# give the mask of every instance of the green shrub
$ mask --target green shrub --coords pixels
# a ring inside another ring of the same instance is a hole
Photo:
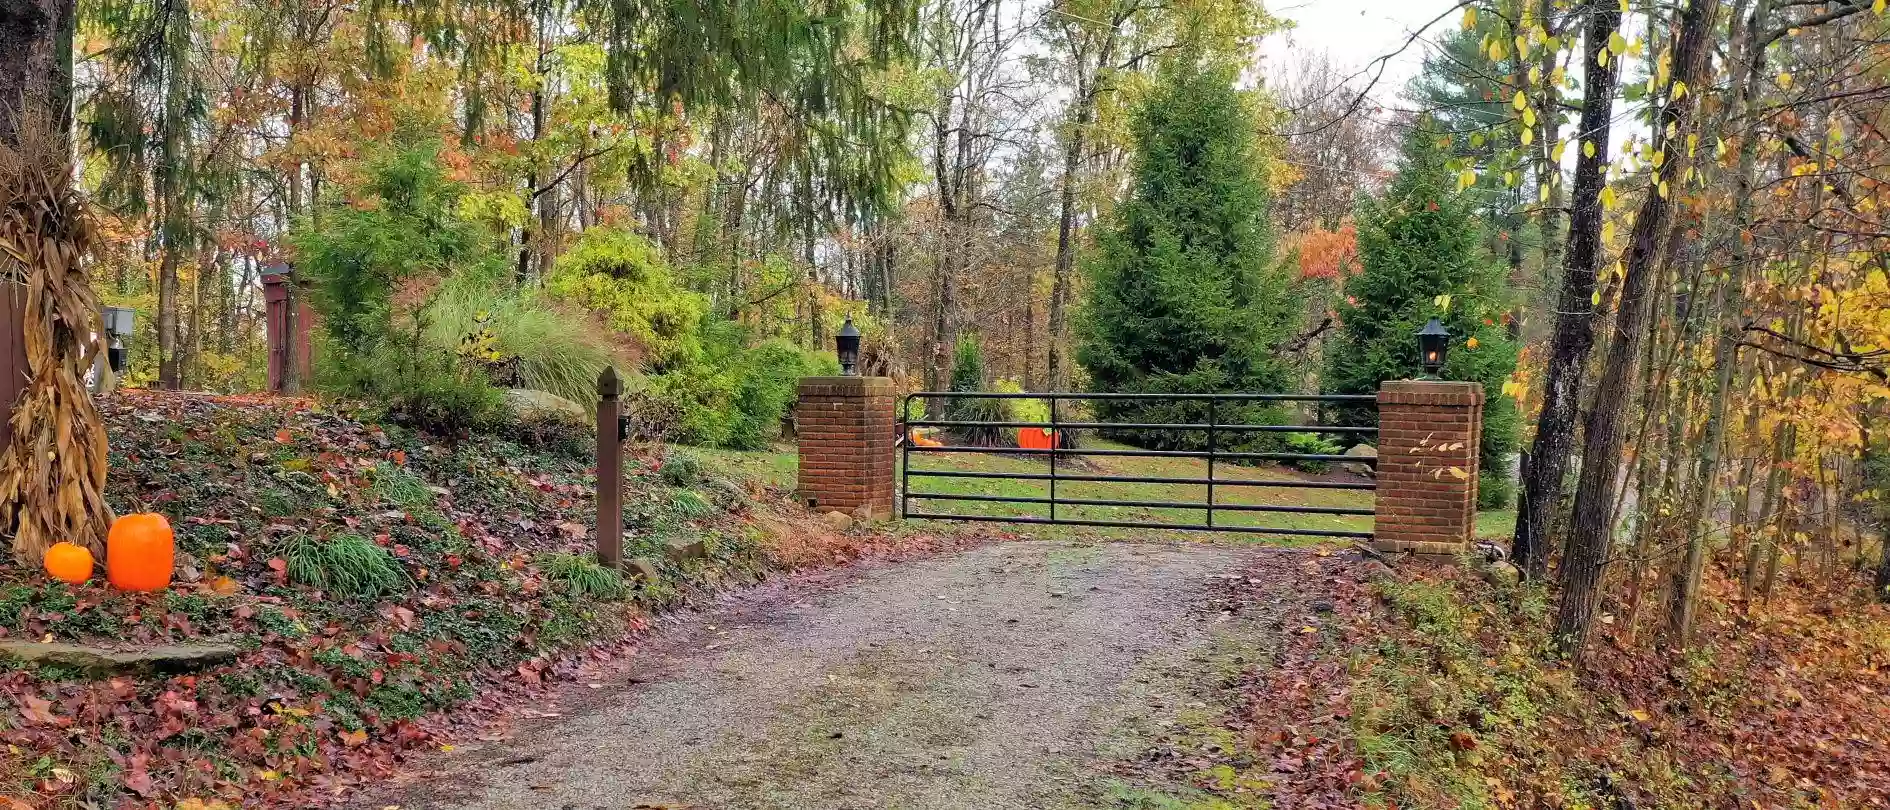
[[[1051,422],[1051,412],[1047,399],[1026,398],[1006,400],[1010,420],[1024,422]],[[993,390],[1000,393],[1024,393],[1024,389],[1016,380],[1007,378],[999,381],[993,385]]]
[[[963,334],[958,339],[954,351],[949,390],[953,392],[984,392],[984,370],[981,345],[973,335]],[[969,421],[980,418],[971,414],[975,412],[989,414],[991,410],[977,404],[979,400],[972,398],[948,398],[947,418],[952,420]]]
[[[568,594],[575,597],[608,600],[621,599],[627,592],[626,582],[618,571],[605,567],[589,557],[565,553],[551,553],[540,556],[538,563],[549,577],[563,587]]]
[[[504,435],[525,447],[545,450],[571,459],[588,460],[594,458],[596,450],[595,425],[591,422],[581,421],[562,413],[534,410],[524,413],[507,425]]]
[[[954,427],[949,431],[955,445],[982,447],[1010,447],[1016,445],[1014,429],[985,424],[983,425]],[[979,422],[999,422],[1008,421],[1009,411],[1007,400],[990,398],[965,398],[956,402],[953,408],[955,420]]]
[[[640,235],[622,229],[599,226],[585,231],[571,248],[560,255],[545,281],[546,292],[555,298],[581,306],[603,316],[612,329],[639,342],[655,370],[664,371],[696,362],[700,349],[697,332],[707,306],[702,296],[679,287],[656,245]]]
[[[765,449],[778,435],[793,403],[800,377],[837,374],[837,363],[830,354],[805,351],[784,340],[770,340],[748,347],[739,326],[724,322],[705,327],[699,339],[704,351],[701,362],[673,366],[660,373],[648,375],[646,388],[628,400],[641,429],[668,440],[686,444],[745,450]]]
[[[1506,509],[1513,503],[1516,493],[1516,483],[1498,471],[1483,470],[1479,472],[1477,507],[1480,511],[1492,511]]]
[[[693,454],[672,450],[663,457],[660,474],[664,482],[673,487],[683,488],[695,486],[704,480],[704,475],[700,461]]]
[[[363,180],[352,186],[331,186],[331,194],[319,202],[325,213],[318,228],[312,219],[297,223],[289,238],[295,249],[298,277],[312,280],[313,299],[325,333],[346,358],[371,353],[397,331],[395,324],[411,313],[395,301],[409,281],[430,276],[439,277],[495,260],[489,245],[474,225],[459,218],[456,207],[466,188],[448,179],[439,158],[443,145],[437,134],[423,127],[403,126],[388,145],[369,158]]]
[[[738,416],[734,406],[738,380],[731,370],[714,371],[693,367],[689,369],[647,376],[647,387],[637,395],[638,402],[634,407],[639,414],[658,413],[664,415],[664,423],[651,424],[658,438],[690,445],[721,447],[728,443]]]
[[[301,534],[291,536],[285,542],[282,554],[290,581],[346,597],[378,597],[408,590],[412,583],[399,563],[388,550],[357,534],[343,533],[324,540]]]
[[[829,355],[811,353],[778,338],[765,342],[741,354],[743,358],[734,396],[735,418],[726,440],[727,448],[742,450],[763,450],[780,435],[782,425],[796,399],[799,380],[803,377],[838,373],[837,362]]]

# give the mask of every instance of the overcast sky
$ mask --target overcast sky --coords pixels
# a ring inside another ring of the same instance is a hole
[[[1328,52],[1337,66],[1350,70],[1364,69],[1376,58],[1396,51],[1417,31],[1456,5],[1455,0],[1279,0],[1266,6],[1270,13],[1295,22],[1293,29],[1265,40],[1262,45],[1262,57],[1273,68],[1292,64],[1291,56],[1297,48]],[[1389,61],[1372,95],[1384,103],[1394,102],[1409,79],[1421,69],[1427,43],[1460,24],[1454,15],[1428,29],[1423,38]],[[1360,78],[1354,86],[1362,88],[1370,73]]]

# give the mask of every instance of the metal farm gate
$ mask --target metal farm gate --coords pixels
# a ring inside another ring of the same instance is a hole
[[[1264,461],[1376,465],[1373,457],[1247,449],[1257,433],[1307,433],[1373,437],[1378,427],[1262,424],[1254,418],[1256,407],[1269,403],[1328,405],[1376,411],[1375,395],[920,392],[906,396],[899,415],[911,415],[914,399],[942,404],[968,400],[1042,400],[1048,404],[1048,422],[957,418],[902,419],[898,504],[902,517],[1015,523],[1208,531],[1371,539],[1371,530],[1229,523],[1229,513],[1261,513],[1371,517],[1371,506],[1318,506],[1227,500],[1228,490],[1312,489],[1374,491],[1374,480],[1319,480],[1227,474],[1232,463]],[[1126,457],[1205,460],[1205,475],[1115,475],[1092,471],[1082,457]],[[1047,462],[1043,471],[913,468],[913,458],[934,454],[993,454],[1042,458]],[[1204,487],[1202,500],[1123,499],[1069,496],[1071,486],[1113,483]],[[1064,404],[1106,404],[1127,399],[1175,415],[1175,421],[1063,421]],[[1019,429],[1017,446],[973,446],[915,440],[915,428],[943,428],[950,433]],[[914,508],[914,501],[1033,505],[1043,507],[1040,514],[958,514]],[[1097,507],[1184,510],[1203,514],[1202,519],[1176,522],[1097,518]],[[1093,431],[1129,439],[1153,437],[1181,449],[1146,449],[1129,445],[1077,449],[1072,438],[1075,431]],[[992,494],[999,481],[1046,482],[1044,495]],[[934,489],[914,491],[913,481],[932,482]],[[963,408],[944,407],[943,414],[959,413]],[[975,491],[942,492],[950,486]]]

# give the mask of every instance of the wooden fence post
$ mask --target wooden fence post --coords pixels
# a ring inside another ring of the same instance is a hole
[[[600,374],[597,381],[598,404],[597,409],[597,486],[596,555],[599,563],[611,568],[620,568],[622,549],[622,437],[619,423],[621,383],[614,367],[606,367]]]

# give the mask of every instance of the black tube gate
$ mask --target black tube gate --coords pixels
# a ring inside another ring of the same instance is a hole
[[[906,395],[901,408],[899,507],[902,518],[1207,531],[1370,539],[1371,531],[1235,525],[1215,521],[1217,512],[1318,514],[1344,516],[1372,516],[1373,508],[1227,503],[1216,497],[1225,488],[1278,488],[1375,490],[1375,481],[1255,480],[1217,476],[1217,461],[1315,461],[1375,466],[1376,459],[1368,456],[1222,449],[1227,436],[1260,433],[1314,433],[1376,436],[1378,427],[1323,425],[1280,425],[1222,421],[1224,405],[1268,402],[1336,404],[1352,408],[1376,408],[1375,395],[918,392]],[[1063,402],[1125,400],[1204,403],[1206,422],[1109,422],[1061,421],[1059,405]],[[1049,422],[909,418],[914,399],[944,402],[956,399],[1037,399],[1049,404]],[[1103,475],[1060,469],[1059,460],[1082,456],[1113,456],[1205,459],[1206,477]],[[1069,430],[1155,430],[1205,434],[1204,450],[1174,450],[1064,447],[1063,438]],[[1042,428],[1051,430],[1051,447],[925,446],[913,442],[914,427],[963,428]],[[1149,483],[1205,486],[1206,498],[1201,501],[1123,500],[1058,496],[1059,482]],[[913,453],[955,453],[1042,456],[1048,460],[1046,473],[913,469]],[[912,491],[912,479],[1019,480],[1048,482],[1048,497]],[[1058,506],[1153,508],[1177,508],[1206,512],[1201,523],[1082,519],[1058,514]],[[938,513],[912,509],[912,501],[946,501],[1045,505],[1045,515],[985,515]]]

